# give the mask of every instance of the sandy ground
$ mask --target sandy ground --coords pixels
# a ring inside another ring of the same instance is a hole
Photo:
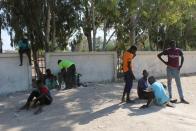
[[[87,87],[83,87],[76,89],[67,90],[63,91],[51,91],[54,98],[52,105],[44,107],[43,112],[38,115],[34,115],[33,113],[35,109],[29,111],[15,112],[19,107],[25,103],[28,93],[17,93],[14,95],[10,95],[6,97],[0,97],[0,131],[196,131],[196,103],[195,99],[196,93],[196,76],[192,76],[188,77],[182,77],[182,84],[184,88],[184,93],[187,99],[191,104],[187,105],[178,103],[175,108],[153,106],[147,109],[139,109],[140,106],[146,102],[142,100],[136,100],[136,104],[119,104],[123,88],[123,83],[92,84]],[[132,91],[132,99],[136,99],[136,83],[134,83],[134,88]],[[178,96],[175,85],[174,86],[174,96],[179,99]],[[166,82],[165,78],[158,81]]]

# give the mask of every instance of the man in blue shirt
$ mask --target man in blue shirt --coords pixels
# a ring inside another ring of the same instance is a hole
[[[23,39],[18,42],[19,51],[20,61],[20,65],[18,66],[22,66],[23,64],[23,54],[26,53],[29,60],[29,65],[32,65],[31,60],[31,50],[29,46],[28,40],[25,36],[24,38],[21,38]]]
[[[148,80],[148,72],[145,70],[143,70],[143,76],[138,82],[137,91],[139,99],[147,99],[146,92],[145,91],[148,87],[147,78]]]
[[[147,96],[147,100],[148,98],[147,104],[142,106],[141,108],[146,108],[150,106],[150,105],[153,101],[154,99],[155,101],[155,103],[160,106],[166,105],[167,106],[172,107],[174,106],[170,103],[175,103],[176,101],[177,100],[170,101],[170,99],[165,88],[164,87],[162,83],[158,82],[156,82],[156,79],[152,76],[148,78],[148,82],[150,83],[151,87],[147,90],[146,91],[148,95]]]

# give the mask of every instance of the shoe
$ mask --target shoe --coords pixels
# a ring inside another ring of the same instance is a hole
[[[21,66],[22,66],[22,64],[18,65]]]
[[[130,99],[126,100],[126,103],[135,103],[135,101],[133,100],[128,100]]]
[[[123,97],[121,100],[121,103],[124,103],[125,101],[125,99]]]
[[[172,99],[174,100],[170,100],[171,103],[177,103],[177,99]]]
[[[186,104],[190,104],[190,103],[182,98],[180,102]]]
[[[138,109],[144,109],[149,107],[147,105],[143,105]]]

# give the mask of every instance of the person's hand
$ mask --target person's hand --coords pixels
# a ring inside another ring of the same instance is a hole
[[[134,81],[136,79],[133,73],[131,73],[131,77]]]
[[[179,65],[178,70],[181,70],[182,66],[180,66]]]
[[[165,62],[164,60],[164,64],[168,66],[168,62]]]

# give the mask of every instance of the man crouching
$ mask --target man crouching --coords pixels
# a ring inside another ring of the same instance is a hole
[[[155,78],[152,76],[148,78],[148,81],[151,86],[150,87],[147,91],[146,89],[147,103],[147,104],[140,107],[140,108],[144,109],[142,108],[146,108],[149,107],[152,102],[155,101],[155,104],[160,105],[158,106],[162,106],[165,105],[170,107],[174,107],[175,106],[171,103],[175,103],[177,101],[175,100],[171,101],[167,93],[166,89],[165,89],[163,84],[159,82],[157,82]]]

